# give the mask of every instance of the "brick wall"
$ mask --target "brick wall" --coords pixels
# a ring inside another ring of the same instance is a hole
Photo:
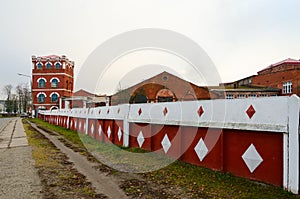
[[[300,68],[298,67],[293,67],[289,65],[282,65],[284,66],[279,66],[274,69],[270,69],[265,71],[259,72],[257,76],[253,76],[252,79],[252,84],[254,85],[267,86],[283,89],[283,83],[291,81],[293,85],[292,91],[293,92],[289,94],[285,94],[288,95],[295,94],[299,96],[300,94]],[[285,67],[281,69],[275,69],[279,67]],[[282,93],[282,95],[286,95],[284,94]]]

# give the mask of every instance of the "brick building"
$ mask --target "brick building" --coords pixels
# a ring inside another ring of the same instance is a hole
[[[224,98],[224,94],[220,93],[211,93],[207,87],[201,87],[180,78],[167,72],[163,72],[155,76],[133,86],[123,90],[111,96],[111,105],[114,105],[124,103],[150,103],[163,102],[184,101],[206,99]]]
[[[289,58],[271,65],[262,70],[257,72],[257,75],[253,75],[233,82],[227,83],[222,83],[219,85],[224,88],[218,90],[226,91],[226,98],[229,99],[237,98],[260,97],[265,97],[281,95],[290,95],[295,94],[299,96],[300,94],[300,61],[293,59]],[[217,90],[219,88],[215,88],[212,90]]]
[[[277,63],[273,64],[262,70],[258,72],[258,75],[253,76],[252,79],[252,85],[265,86],[282,89],[281,90],[281,95],[290,95],[295,94],[299,96],[300,96],[300,61],[293,59],[289,58],[284,60]]]
[[[32,89],[33,105],[35,110],[40,109],[45,109],[47,110],[58,109],[61,105],[64,109],[63,104],[60,104],[60,99],[64,97],[68,97],[72,96],[74,79],[73,80],[74,72],[74,62],[69,60],[65,55],[60,56],[54,55],[45,56],[37,57],[33,55],[32,58],[33,69],[32,70]]]
[[[72,97],[64,99],[64,101],[71,101],[72,105],[72,108],[88,108],[95,107],[104,106],[108,105],[108,97],[105,95],[101,95],[93,94],[89,92],[82,89],[78,90],[79,91],[74,92]]]

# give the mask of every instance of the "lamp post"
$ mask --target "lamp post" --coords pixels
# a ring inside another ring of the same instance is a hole
[[[23,74],[21,73],[16,73],[20,76],[23,76],[29,78],[30,82],[30,86],[31,98],[31,115],[33,118],[33,114],[32,114],[34,110],[33,101],[32,85],[32,80],[30,75]]]

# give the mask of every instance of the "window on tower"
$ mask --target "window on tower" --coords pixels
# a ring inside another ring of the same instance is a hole
[[[57,88],[58,86],[58,79],[53,79],[51,82],[51,87],[53,88]]]
[[[44,88],[46,83],[47,82],[43,79],[40,79],[38,82],[38,87],[40,88]]]
[[[49,62],[47,62],[46,65],[46,69],[51,69],[52,64]]]
[[[58,100],[58,95],[55,93],[53,93],[51,97],[51,102],[57,102]]]
[[[58,69],[60,69],[61,68],[61,64],[58,62],[55,63],[55,68]]]
[[[39,62],[36,64],[37,68],[38,69],[42,69],[42,64],[43,63]]]
[[[39,94],[38,97],[38,102],[41,103],[45,102],[45,95],[43,94]]]

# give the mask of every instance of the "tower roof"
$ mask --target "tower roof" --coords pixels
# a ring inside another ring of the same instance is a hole
[[[56,55],[49,55],[45,56],[41,56],[41,58],[43,58],[47,59],[47,58],[51,59],[62,58],[60,56]]]

